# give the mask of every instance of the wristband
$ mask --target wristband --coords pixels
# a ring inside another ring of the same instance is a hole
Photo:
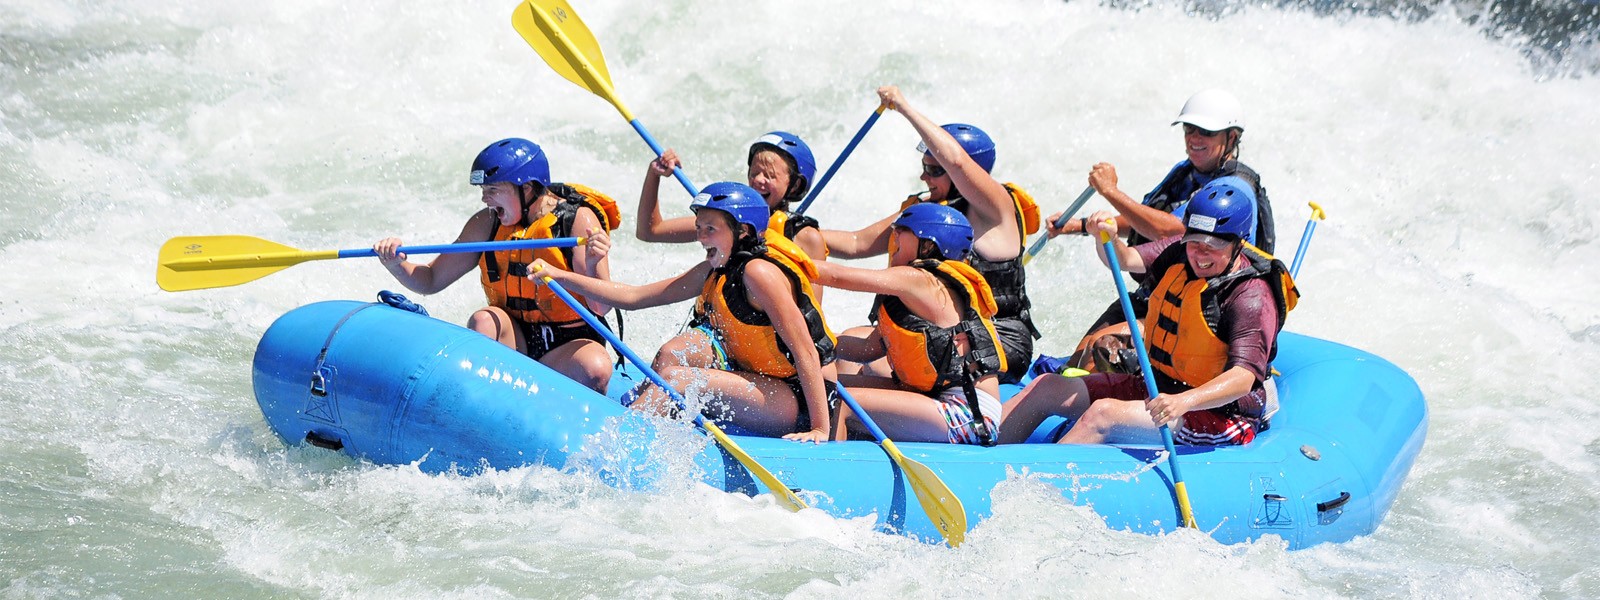
[[[1085,236],[1090,235],[1087,229],[1088,221],[1087,217],[1082,217],[1084,218],[1080,218],[1080,234]]]

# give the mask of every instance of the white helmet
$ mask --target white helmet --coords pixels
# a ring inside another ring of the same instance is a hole
[[[1244,121],[1241,105],[1235,97],[1227,92],[1219,89],[1206,89],[1195,94],[1186,101],[1173,125],[1184,123],[1209,131],[1222,131],[1233,127],[1244,131]]]

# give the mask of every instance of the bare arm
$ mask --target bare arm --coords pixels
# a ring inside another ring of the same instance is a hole
[[[1102,232],[1108,235],[1122,270],[1132,273],[1146,273],[1147,267],[1142,256],[1126,244],[1125,240],[1118,236],[1119,227],[1118,222],[1111,213],[1104,211],[1098,211],[1088,220],[1089,232],[1096,242],[1097,254],[1103,264],[1109,266],[1104,244],[1100,242]]]
[[[857,259],[880,255],[887,252],[889,235],[892,223],[900,216],[898,211],[866,227],[852,232],[833,230],[825,230],[821,232],[829,250],[840,258],[849,259]]]
[[[828,256],[826,242],[820,229],[808,227],[797,232],[793,241],[815,261],[825,261]]]
[[[433,294],[445,289],[477,266],[481,253],[452,253],[440,254],[427,264],[419,264],[406,261],[406,255],[395,252],[401,245],[401,240],[392,237],[382,240],[373,246],[383,265],[403,286],[412,291],[424,294]],[[494,218],[492,209],[484,209],[475,214],[466,222],[454,243],[486,241],[493,235]]]
[[[674,150],[669,149],[649,165],[641,191],[636,222],[636,237],[642,241],[657,243],[683,243],[695,241],[694,221],[693,217],[679,217],[671,219],[663,219],[659,207],[659,189],[662,179],[671,175],[673,168],[681,164]]]
[[[915,268],[903,266],[884,269],[866,269],[835,263],[816,263],[819,275],[817,282],[824,286],[869,293],[899,296],[922,293],[928,276]]]
[[[1244,366],[1235,366],[1200,386],[1177,394],[1162,394],[1147,402],[1146,406],[1155,422],[1159,425],[1165,423],[1175,423],[1177,418],[1188,412],[1217,408],[1233,402],[1251,391],[1256,381],[1256,375]]]
[[[542,260],[537,260],[530,267],[529,279],[538,282],[547,276],[574,291],[587,297],[592,301],[600,301],[612,306],[628,310],[635,310],[670,304],[696,297],[712,267],[706,262],[702,262],[683,274],[648,284],[637,286],[596,278],[551,267]]]
[[[864,338],[845,336],[838,337],[836,347],[836,357],[845,360],[864,363],[874,361],[887,355],[887,348],[878,330],[874,329]]]
[[[948,173],[954,186],[970,203],[971,209],[966,213],[974,230],[975,244],[983,240],[994,240],[983,244],[990,249],[1015,248],[1009,256],[1013,258],[1022,246],[1020,226],[1016,224],[1014,204],[1009,192],[986,171],[968,156],[958,141],[941,127],[909,105],[896,86],[886,86],[878,90],[881,102],[903,115],[918,133],[931,154]]]
[[[1095,190],[1111,204],[1113,210],[1119,214],[1124,227],[1130,227],[1144,237],[1154,240],[1178,235],[1184,232],[1182,220],[1167,212],[1144,205],[1121,190],[1118,186],[1118,180],[1114,165],[1107,163],[1099,163],[1092,167],[1088,181]]]
[[[800,382],[812,429],[787,435],[783,438],[799,441],[823,442],[829,439],[831,424],[820,356],[800,311],[794,302],[791,284],[776,266],[764,261],[751,261],[745,269],[744,277],[751,305],[767,314],[777,334],[789,350]]]
[[[589,241],[573,248],[572,270],[581,274],[604,281],[609,281],[609,235],[603,228],[597,215],[589,207],[580,207],[576,214],[571,228],[572,232],[584,232]],[[589,309],[597,315],[606,315],[610,310],[611,306],[590,298],[587,304]]]

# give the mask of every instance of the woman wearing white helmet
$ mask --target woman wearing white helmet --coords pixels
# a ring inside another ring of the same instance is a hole
[[[1129,243],[1135,244],[1176,235],[1183,231],[1181,219],[1183,210],[1193,193],[1210,181],[1225,176],[1239,176],[1254,185],[1257,199],[1257,227],[1248,241],[1270,254],[1275,247],[1275,235],[1269,202],[1256,172],[1238,160],[1245,124],[1241,106],[1235,97],[1223,90],[1207,89],[1194,94],[1183,106],[1172,125],[1182,125],[1186,159],[1178,163],[1158,185],[1139,202],[1118,187],[1118,177],[1114,165],[1102,162],[1093,166],[1088,178],[1089,185],[1113,206],[1123,230],[1131,229]],[[1058,229],[1052,227],[1050,234],[1083,233],[1084,218]],[[1059,212],[1045,221],[1052,225]]]
[[[1118,187],[1118,177],[1114,165],[1102,162],[1093,166],[1088,178],[1089,185],[1108,201],[1118,216],[1119,231],[1128,231],[1127,244],[1136,245],[1181,234],[1184,230],[1182,218],[1192,195],[1209,182],[1228,175],[1238,177],[1252,185],[1255,197],[1255,227],[1246,240],[1270,255],[1275,247],[1275,233],[1270,202],[1256,172],[1238,160],[1245,123],[1241,106],[1234,96],[1220,89],[1206,89],[1195,94],[1186,101],[1172,125],[1181,125],[1186,155],[1141,202],[1134,199]],[[1069,366],[1095,370],[1096,366],[1086,351],[1095,340],[1107,334],[1126,334],[1127,330],[1120,307],[1114,301],[1091,327],[1068,362]],[[1071,220],[1059,229],[1053,226],[1060,213],[1043,220],[1052,236],[1068,233],[1085,234],[1086,219]],[[1143,317],[1145,289],[1132,295],[1136,312]],[[1135,280],[1145,284],[1141,275],[1134,275]]]

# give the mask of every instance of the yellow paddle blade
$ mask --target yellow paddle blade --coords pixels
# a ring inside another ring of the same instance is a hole
[[[943,536],[950,547],[957,547],[964,541],[967,524],[964,508],[956,495],[934,472],[924,465],[903,455],[890,439],[884,438],[881,442],[882,447],[903,471],[926,514]]]
[[[256,237],[236,235],[175,237],[167,241],[160,250],[158,263],[157,282],[162,289],[168,291],[183,291],[232,286],[255,280],[301,262],[337,258],[338,251],[304,251]]]
[[[1193,529],[1197,528],[1188,494],[1187,494],[1185,482],[1181,481],[1175,481],[1174,486],[1175,493],[1179,505],[1180,515],[1184,527]]]
[[[703,420],[703,426],[724,449],[756,477],[776,498],[781,505],[792,511],[798,511],[808,507],[804,501],[773,474],[758,463],[755,459],[745,452],[724,432],[710,420]]]
[[[615,94],[602,52],[593,35],[566,0],[528,0],[514,10],[512,20],[514,28],[551,68],[568,80],[605,99],[619,110],[626,119],[631,121],[633,117]]]

